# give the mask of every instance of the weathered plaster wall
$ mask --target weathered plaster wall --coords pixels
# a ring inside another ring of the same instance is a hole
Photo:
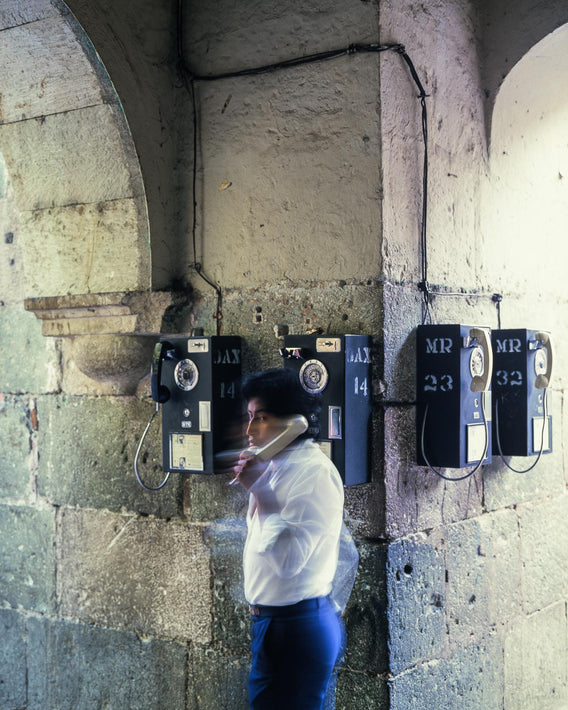
[[[228,287],[243,288],[268,284],[373,279],[380,271],[380,217],[379,186],[378,61],[376,56],[358,55],[282,70],[258,76],[196,83],[200,125],[199,255],[212,278]],[[192,72],[203,75],[257,66],[283,58],[347,46],[352,40],[377,41],[377,14],[373,3],[347,3],[343,8],[326,1],[299,12],[287,3],[265,3],[260,17],[246,5],[218,16],[218,8],[210,5],[209,12],[187,13],[187,60]],[[270,35],[272,51],[262,49]]]
[[[246,338],[246,370],[279,364],[277,324],[288,324],[290,332],[369,333],[375,336],[375,445],[372,483],[345,491],[362,561],[346,618],[350,642],[338,689],[338,708],[549,709],[566,705],[566,512],[562,349],[567,295],[557,282],[561,269],[540,259],[508,257],[521,233],[524,253],[531,254],[531,211],[520,233],[507,209],[512,191],[529,200],[534,187],[517,167],[526,147],[540,147],[543,135],[521,140],[530,124],[516,109],[524,95],[513,90],[496,109],[494,141],[515,160],[487,151],[480,50],[484,19],[477,3],[449,0],[434,3],[337,1],[238,3],[184,2],[183,45],[186,65],[199,75],[235,70],[359,42],[403,42],[429,95],[429,282],[441,288],[478,295],[436,298],[431,311],[437,321],[498,325],[491,293],[502,292],[502,324],[548,328],[557,334],[558,359],[552,396],[555,448],[529,475],[517,476],[497,462],[463,483],[447,483],[414,464],[414,328],[422,319],[419,240],[422,152],[419,103],[407,67],[397,53],[357,55],[252,78],[194,82],[198,112],[197,255],[207,275],[223,288],[221,331]],[[15,147],[0,174],[0,344],[6,365],[0,391],[0,525],[3,535],[0,559],[0,706],[6,710],[41,708],[246,708],[248,624],[240,571],[245,498],[219,478],[174,478],[160,493],[146,493],[136,483],[131,466],[139,437],[154,408],[144,380],[135,394],[124,395],[78,372],[73,349],[41,334],[40,322],[21,308],[30,284],[23,266],[27,255],[56,283],[64,274],[53,260],[70,242],[79,255],[93,218],[80,223],[69,242],[51,225],[48,253],[24,249],[26,187],[15,173]],[[166,248],[153,284],[189,278],[195,300],[187,326],[217,331],[216,294],[192,269],[191,155],[193,136],[187,90],[173,69],[176,3],[75,3],[70,3],[99,50],[132,127],[150,212],[163,206],[165,215],[150,217],[153,257]],[[5,38],[48,28],[42,17],[64,28],[57,5],[0,1]],[[549,195],[562,205],[563,142],[537,206],[550,214]],[[142,450],[144,477],[159,482],[159,433],[155,427]],[[545,252],[562,261],[564,216],[560,209]],[[57,148],[68,162],[76,154],[77,134],[58,133]],[[139,246],[139,229],[129,246],[116,242],[126,263]],[[38,81],[19,91],[27,104],[36,102]],[[542,101],[540,126],[551,122],[552,106]],[[163,237],[173,216],[179,216],[179,232]],[[41,52],[58,55],[49,35]],[[179,157],[176,176],[166,175],[174,155]],[[539,288],[527,289],[537,265]],[[0,93],[18,77],[0,78]],[[559,91],[553,108],[565,111]]]
[[[221,332],[241,334],[247,341],[247,370],[281,364],[277,325],[286,324],[291,332],[370,333],[376,336],[377,370],[380,366],[382,290],[381,275],[381,188],[379,76],[380,58],[374,54],[348,56],[252,77],[194,81],[199,129],[196,252],[208,276],[223,288]],[[352,42],[378,42],[378,7],[373,3],[323,1],[302,6],[288,2],[251,5],[189,3],[185,16],[185,59],[191,72],[200,76],[233,71],[347,46]],[[385,548],[377,541],[361,539],[361,574],[347,617],[351,637],[346,670],[339,681],[340,708],[386,704],[387,653],[384,576]],[[361,534],[382,519],[384,509],[380,459],[376,459],[374,483],[347,491],[352,516]],[[209,333],[215,332],[216,293],[196,277],[191,278],[197,294],[195,319]],[[209,482],[191,479],[186,485],[186,510],[193,511],[193,500],[203,501]],[[217,502],[218,515],[224,516],[222,498]],[[380,415],[377,411],[377,444],[380,437]],[[394,53],[389,61],[401,61]]]

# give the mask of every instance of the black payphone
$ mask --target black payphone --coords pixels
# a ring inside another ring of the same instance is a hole
[[[492,385],[494,399],[493,406],[493,453],[503,456],[527,456],[552,452],[552,418],[547,412],[547,391],[551,379],[553,356],[551,337],[548,332],[521,328],[493,330],[492,335],[494,358],[494,369]]]
[[[490,391],[492,367],[492,351],[489,329],[455,324],[423,325],[417,327],[417,461],[419,465],[447,468],[460,468],[491,462],[491,418]]]
[[[298,374],[302,386],[306,391],[322,395],[322,405],[319,423],[319,443],[335,464],[346,486],[364,483],[369,481],[371,432],[371,402],[372,380],[371,337],[367,335],[322,336],[316,335],[289,335],[284,337],[282,353],[285,367],[294,369]]]
[[[209,336],[205,337],[170,337],[162,339],[156,344],[151,369],[151,389],[153,399],[162,405],[162,467],[164,472],[215,473],[214,456],[217,452],[237,448],[235,441],[240,441],[240,425],[242,417],[242,407],[240,394],[242,347],[240,338],[236,336]]]

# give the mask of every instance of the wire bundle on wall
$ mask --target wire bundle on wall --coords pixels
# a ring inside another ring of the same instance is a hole
[[[183,46],[183,0],[178,1],[178,64],[185,85],[192,97],[193,119],[193,171],[192,188],[193,210],[192,235],[193,249],[193,267],[198,275],[217,292],[217,334],[220,333],[222,314],[222,289],[207,276],[197,259],[196,240],[196,218],[197,208],[196,189],[198,129],[195,81],[216,81],[227,79],[261,75],[312,63],[330,60],[359,53],[379,53],[389,51],[394,51],[402,56],[418,89],[418,97],[421,103],[421,118],[423,145],[422,208],[420,231],[420,242],[422,258],[422,280],[419,286],[424,293],[424,313],[428,310],[430,293],[427,280],[428,261],[427,256],[427,212],[428,152],[427,148],[428,132],[426,99],[427,95],[412,61],[403,45],[398,43],[386,44],[365,44],[353,43],[344,48],[316,53],[256,67],[212,75],[202,75],[194,73],[185,65]]]

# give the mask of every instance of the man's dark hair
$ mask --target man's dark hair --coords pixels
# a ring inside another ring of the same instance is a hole
[[[300,383],[298,374],[290,368],[274,368],[248,376],[243,383],[242,392],[244,397],[247,402],[254,397],[260,399],[266,411],[277,416],[290,416],[296,414],[300,414],[306,417],[310,428],[300,438],[316,438],[319,433],[318,421],[321,408],[321,397],[304,390]]]

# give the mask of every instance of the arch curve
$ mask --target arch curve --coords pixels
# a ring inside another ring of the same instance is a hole
[[[568,123],[568,98],[563,90],[568,82],[568,23],[547,36],[530,49],[508,74],[498,93],[492,117],[488,183],[482,202],[486,256],[485,263],[496,265],[490,280],[508,292],[526,293],[531,291],[556,298],[568,298],[564,260],[558,257],[565,252],[565,243],[568,220],[565,209],[568,202],[568,149],[565,128]]]
[[[482,77],[485,96],[485,118],[489,138],[489,127],[491,123],[493,111],[500,88],[508,75],[519,61],[536,45],[544,38],[568,21],[568,7],[564,0],[549,0],[545,3],[536,3],[532,0],[517,0],[514,4],[507,0],[484,0],[481,6],[482,18]]]
[[[147,204],[139,161],[121,104],[105,69],[80,25],[62,3],[37,0],[33,3],[16,2],[0,16],[3,40],[0,50],[0,72],[3,78],[0,117],[0,148],[12,186],[19,215],[19,240],[22,247],[27,297],[148,290],[151,286],[151,263]]]

